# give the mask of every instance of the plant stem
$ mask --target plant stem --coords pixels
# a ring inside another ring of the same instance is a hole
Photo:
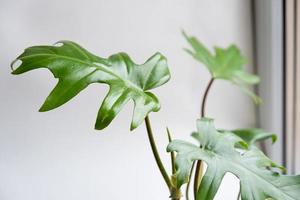
[[[198,160],[196,165],[194,179],[194,196],[195,200],[198,198],[196,198],[198,190],[198,189],[200,185],[201,181],[202,171],[203,166],[202,165],[202,161],[200,160]]]
[[[162,175],[170,191],[171,191],[172,186],[171,181],[168,174],[167,173],[159,155],[156,145],[153,135],[153,134],[149,117],[147,116],[146,115],[145,122],[147,131],[149,140],[153,154],[155,158],[155,160]]]
[[[176,173],[175,162],[175,152],[171,152],[170,154],[171,156],[171,160],[172,174],[175,174]],[[168,126],[166,129],[167,131],[169,144],[170,143],[172,142],[172,137],[169,129]]]
[[[241,194],[241,188],[239,188],[239,192],[237,198],[237,200],[240,200]]]
[[[194,196],[196,200],[196,197],[201,180],[203,165],[202,161],[200,159],[197,163],[195,171],[194,182]],[[211,78],[205,90],[205,92],[202,100],[201,107],[201,118],[205,117],[205,109],[207,97],[211,87],[214,81],[214,78]]]
[[[189,176],[189,179],[187,183],[185,195],[186,195],[186,200],[189,200],[189,189],[192,177],[193,172],[195,165],[195,161],[194,161],[191,168]]]
[[[205,107],[208,94],[212,85],[214,81],[214,78],[211,78],[206,88],[203,98],[201,105],[201,118],[204,117],[205,117]]]

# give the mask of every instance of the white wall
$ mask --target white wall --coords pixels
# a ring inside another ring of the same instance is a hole
[[[37,113],[38,109],[56,82],[47,70],[39,70],[19,76],[10,75],[9,63],[27,46],[41,44],[51,44],[62,39],[74,40],[89,50],[101,56],[108,56],[114,52],[127,51],[136,62],[141,63],[158,50],[167,56],[172,74],[172,79],[167,85],[154,91],[161,100],[162,108],[160,112],[151,114],[154,129],[164,161],[169,165],[169,159],[165,151],[167,140],[164,127],[169,126],[176,138],[188,139],[191,131],[195,130],[195,121],[199,114],[199,104],[205,85],[209,79],[209,73],[181,49],[187,45],[180,33],[182,27],[189,33],[197,36],[210,47],[216,44],[223,47],[235,42],[249,59],[251,67],[252,51],[251,40],[250,1],[230,0],[185,0],[130,0],[126,1],[104,0],[69,1],[65,0],[1,0],[0,5],[0,156],[0,200],[55,200],[70,199],[74,200],[125,199],[145,200],[166,199],[168,194],[153,159],[143,124],[132,133],[128,132],[132,111],[132,103],[128,105],[113,122],[110,127],[101,132],[93,130],[93,125],[100,103],[107,91],[106,85],[92,85],[70,102],[56,110],[45,113]],[[217,127],[227,128],[250,127],[255,124],[253,103],[239,89],[221,81],[215,84],[210,94],[207,109],[208,116],[216,118]],[[224,195],[217,194],[220,200],[236,198],[236,179],[229,175],[222,190]]]

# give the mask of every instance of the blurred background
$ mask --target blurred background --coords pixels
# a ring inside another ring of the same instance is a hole
[[[90,86],[68,103],[50,112],[38,113],[39,107],[57,82],[49,71],[43,69],[30,72],[18,77],[11,75],[10,62],[27,47],[42,44],[49,45],[64,39],[75,41],[93,53],[103,57],[122,51],[127,52],[136,63],[142,63],[157,51],[161,52],[167,57],[172,76],[172,80],[162,87],[152,91],[159,97],[162,107],[161,111],[150,115],[154,132],[163,160],[170,169],[169,158],[165,150],[168,143],[165,128],[169,127],[175,138],[190,140],[189,134],[196,129],[195,120],[200,116],[200,103],[206,85],[210,78],[207,70],[183,51],[188,45],[180,33],[183,28],[188,34],[196,36],[212,50],[214,46],[226,47],[233,43],[237,45],[248,60],[247,71],[259,74],[262,80],[260,85],[255,89],[265,102],[257,108],[241,90],[227,82],[217,81],[213,86],[208,98],[207,109],[207,116],[215,118],[217,127],[229,129],[238,128],[259,127],[278,134],[278,142],[273,146],[268,143],[262,144],[263,148],[274,160],[287,166],[290,173],[300,173],[300,117],[299,56],[300,7],[296,0],[185,0],[129,0],[125,1],[111,0],[0,0],[0,178],[0,200],[55,200],[68,199],[77,200],[122,199],[147,200],[167,198],[168,192],[157,168],[148,142],[144,124],[132,132],[128,131],[134,106],[131,101],[121,112],[108,128],[102,131],[93,130],[98,108],[108,89],[107,85],[99,84]],[[227,174],[216,199],[236,199],[238,191],[238,181],[233,175]]]

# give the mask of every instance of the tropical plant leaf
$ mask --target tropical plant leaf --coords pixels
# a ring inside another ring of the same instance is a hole
[[[275,143],[277,139],[277,138],[276,134],[264,131],[265,130],[254,128],[250,128],[246,129],[237,129],[229,131],[243,139],[248,145],[253,145],[257,142],[263,141],[269,139],[271,139],[273,144],[274,143]]]
[[[156,53],[143,64],[139,65],[135,64],[126,53],[121,53],[115,54],[107,58],[101,58],[92,54],[74,42],[68,41],[60,41],[61,46],[35,46],[27,48],[16,60],[20,60],[22,63],[17,69],[13,70],[12,74],[20,74],[34,69],[43,68],[48,68],[54,75],[54,77],[59,79],[58,83],[47,98],[39,111],[48,111],[60,106],[70,100],[89,85],[93,83],[103,83],[108,84],[110,88],[99,110],[95,126],[96,129],[102,129],[108,126],[122,108],[129,100],[133,100],[135,106],[131,126],[131,130],[137,127],[144,119],[149,112],[156,112],[160,109],[160,105],[156,96],[148,91],[164,84],[170,79],[170,75],[166,59],[162,54]]]
[[[300,200],[300,176],[289,176],[283,175],[277,171],[280,170],[284,171],[283,167],[276,164],[264,155],[259,149],[254,146],[249,146],[239,137],[229,132],[221,133],[216,130],[211,119],[204,118],[197,121],[197,125],[198,131],[191,134],[202,146],[195,145],[191,143],[179,140],[172,141],[168,146],[167,150],[170,152],[175,151],[178,153],[176,159],[176,168],[177,187],[179,187],[187,181],[193,161],[198,160],[202,160],[207,163],[208,167],[203,178],[197,194],[197,200],[212,200],[216,193],[226,172],[232,173],[240,179],[241,191],[241,196],[242,200],[263,200],[269,198],[277,200]],[[239,147],[244,147],[244,149],[238,148]]]
[[[222,79],[230,81],[238,86],[256,102],[254,103],[260,103],[261,99],[252,92],[246,85],[251,85],[259,83],[259,77],[255,75],[250,74],[244,71],[243,67],[246,63],[246,59],[242,56],[238,48],[234,44],[225,49],[223,48],[216,47],[214,56],[197,38],[192,36],[188,36],[184,31],[183,34],[186,39],[191,46],[193,50],[186,49],[185,48],[186,52],[193,56],[197,60],[205,65],[210,72],[212,77],[215,79]]]

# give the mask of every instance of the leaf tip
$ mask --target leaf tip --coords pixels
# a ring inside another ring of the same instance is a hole
[[[272,140],[272,144],[274,144],[277,140],[277,138],[278,140],[277,135],[273,134],[271,138]]]
[[[132,131],[136,128],[131,125],[130,127],[130,131]]]
[[[263,101],[260,97],[257,96],[253,98],[254,100],[255,105],[260,105],[264,102]]]
[[[130,126],[130,131],[132,131],[137,128],[138,125],[136,123],[132,122]]]
[[[11,71],[12,76],[13,75],[17,75],[18,73],[15,72],[17,71]]]
[[[50,108],[49,110],[45,104],[43,104],[39,109],[38,111],[41,112],[45,112],[50,110]]]
[[[17,58],[18,59],[13,60],[10,65],[11,70],[12,70],[11,74],[15,75],[19,74],[18,70],[17,69],[22,65],[22,61],[21,60]]]
[[[186,38],[188,38],[188,36],[184,30],[185,29],[181,29],[181,34]]]
[[[94,126],[94,129],[97,130],[102,130],[107,127],[107,124],[105,124],[101,121],[97,120]]]

